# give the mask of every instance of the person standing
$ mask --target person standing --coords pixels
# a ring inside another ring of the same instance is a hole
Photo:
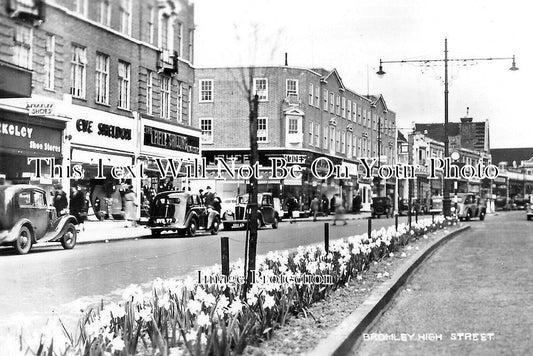
[[[70,214],[74,216],[77,219],[78,227],[81,223],[83,231],[85,229],[84,224],[84,215],[83,217],[85,202],[85,195],[81,189],[80,185],[77,185],[71,189],[70,206]]]
[[[294,211],[298,209],[298,200],[293,196],[289,196],[287,204],[288,212],[289,216],[289,220],[291,224],[294,222],[294,216],[293,218],[294,212]]]
[[[210,186],[208,186],[207,185],[205,194],[203,196],[203,201],[206,207],[209,208],[214,208],[214,205],[215,195],[212,191]]]
[[[125,216],[126,220],[132,222],[130,223],[132,227],[136,227],[137,225],[136,210],[137,205],[136,200],[136,195],[133,190],[133,186],[129,185],[127,190],[124,196],[125,206]],[[127,223],[124,227],[128,227]]]
[[[60,216],[62,211],[67,208],[68,204],[68,202],[66,194],[63,190],[62,184],[58,183],[55,187],[55,191],[53,201],[53,205],[56,210],[57,216]]]
[[[311,209],[313,212],[313,219],[314,223],[317,219],[317,217],[319,210],[320,202],[317,196],[315,196],[310,203]]]
[[[361,209],[362,199],[362,198],[358,191],[354,199],[354,213],[359,214]]]
[[[333,221],[333,225],[336,225],[336,221],[341,219],[344,223],[345,226],[347,223],[346,219],[344,217],[344,210],[343,201],[342,197],[337,194],[334,195],[335,207],[335,216]]]

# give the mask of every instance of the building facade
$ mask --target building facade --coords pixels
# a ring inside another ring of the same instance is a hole
[[[353,199],[357,193],[362,195],[364,208],[368,210],[372,193],[378,193],[373,180],[357,179],[359,167],[358,157],[382,157],[381,163],[393,163],[396,152],[395,145],[396,120],[394,112],[389,111],[382,96],[362,96],[347,88],[336,70],[313,69],[284,66],[267,67],[201,68],[196,70],[195,82],[193,124],[202,130],[202,151],[210,169],[217,166],[216,158],[235,159],[237,164],[249,163],[250,142],[249,129],[249,93],[257,93],[259,98],[258,119],[258,146],[261,165],[270,167],[269,158],[283,157],[291,164],[298,164],[303,167],[302,178],[279,180],[265,175],[259,182],[259,191],[270,191],[284,199],[293,195],[298,199],[302,210],[307,210],[311,200],[315,195],[329,201],[334,194],[342,195],[347,208],[351,208]],[[347,179],[320,179],[311,174],[310,168],[313,161],[320,157],[325,157],[348,173]],[[245,192],[247,181],[227,178],[217,182],[217,191],[224,196],[229,197]],[[381,194],[394,192],[393,182],[381,182]]]
[[[109,201],[112,206],[110,213],[120,212],[120,190],[125,184],[134,183],[136,192],[155,190],[160,182],[155,170],[154,158],[188,159],[200,157],[200,130],[192,126],[192,88],[194,84],[194,6],[186,0],[149,1],[131,0],[114,1],[106,0],[52,0],[46,1],[2,0],[0,8],[0,64],[4,67],[17,70],[10,80],[16,82],[21,73],[29,72],[31,84],[29,93],[5,93],[0,101],[0,119],[8,131],[2,133],[0,173],[7,182],[40,184],[49,190],[53,183],[62,182],[65,189],[74,184],[82,184],[91,194],[91,203]],[[133,166],[143,163],[145,179],[114,179],[110,174],[111,166]],[[32,178],[35,167],[28,163],[26,157],[51,156],[57,166],[52,177],[50,163],[43,163],[43,177],[36,179]],[[72,179],[66,172],[73,166],[80,166],[84,173],[83,179]],[[97,180],[98,171],[102,174]]]

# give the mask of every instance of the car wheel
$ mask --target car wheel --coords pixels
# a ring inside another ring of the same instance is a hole
[[[73,223],[69,223],[65,232],[61,238],[61,244],[64,249],[71,249],[75,247],[77,234],[76,228]]]
[[[278,227],[278,217],[275,217],[274,220],[273,224],[272,222],[272,227],[273,229],[277,229]]]
[[[189,236],[194,237],[196,235],[197,229],[197,223],[196,219],[193,218],[190,223],[188,228],[188,232]]]
[[[479,217],[480,221],[483,221],[485,217],[485,212],[483,211],[481,212]]]
[[[17,253],[23,255],[23,254],[27,254],[30,250],[32,246],[32,238],[31,233],[28,227],[26,226],[22,226],[19,232],[19,235],[14,243],[14,247]]]
[[[216,235],[218,233],[220,226],[220,220],[217,216],[212,223],[211,233],[212,235]]]
[[[232,226],[232,224],[228,223],[223,223],[223,226],[224,230],[228,231],[231,230]]]
[[[151,230],[151,236],[155,238],[160,238],[161,236],[161,231],[157,230]]]
[[[472,217],[472,215],[471,211],[469,211],[467,212],[466,221],[470,221]]]

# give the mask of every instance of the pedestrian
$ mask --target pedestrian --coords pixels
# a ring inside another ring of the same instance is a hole
[[[334,218],[333,225],[336,225],[336,220],[341,220],[345,223],[342,225],[346,225],[347,223],[346,219],[344,217],[344,212],[343,199],[337,194],[334,195],[335,207],[335,216]]]
[[[85,205],[85,195],[79,185],[77,185],[71,188],[70,205],[70,214],[75,217],[78,225],[82,225],[83,232],[85,229],[84,223],[85,219],[86,215],[86,211],[84,212]],[[83,213],[85,213],[85,216],[82,216]]]
[[[67,209],[68,203],[67,196],[63,189],[62,185],[59,183],[55,185],[55,191],[53,201],[53,205],[56,210],[56,212],[58,217],[65,213],[64,209]]]
[[[221,200],[219,196],[215,193],[214,193],[215,195],[213,205],[214,208],[220,215],[221,211]]]
[[[210,186],[207,186],[206,189],[206,193],[204,193],[203,198],[203,199],[205,206],[209,208],[213,208],[214,207],[215,193],[213,192],[212,191]]]
[[[294,223],[294,211],[298,209],[298,201],[296,197],[290,195],[288,199],[287,205],[289,217],[289,221],[291,224]]]
[[[328,200],[326,196],[326,195],[323,194],[322,197],[322,211],[324,215],[325,216],[329,215]]]
[[[362,198],[358,191],[354,199],[354,210],[355,214],[359,214],[361,210],[362,200]]]
[[[317,196],[315,196],[310,203],[311,209],[313,212],[313,221],[316,221],[317,219],[318,211],[319,213],[320,202]]]
[[[337,195],[338,194],[334,194],[330,201],[330,212],[335,212],[336,200],[335,202]]]
[[[136,200],[136,195],[133,190],[133,186],[129,185],[127,190],[124,196],[125,206],[125,219],[130,222],[130,223],[132,227],[136,227],[137,225],[136,210],[137,205]],[[128,227],[128,224],[126,224],[125,227]]]

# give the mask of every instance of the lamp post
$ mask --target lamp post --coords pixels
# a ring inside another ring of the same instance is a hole
[[[445,158],[449,157],[448,117],[448,97],[449,93],[448,88],[448,62],[458,62],[481,61],[504,60],[512,60],[512,66],[508,69],[512,71],[517,71],[519,67],[516,67],[515,56],[509,57],[496,57],[474,58],[450,59],[448,57],[447,39],[445,39],[444,46],[444,59],[432,59],[410,60],[402,60],[384,61],[380,59],[379,70],[375,73],[380,77],[387,73],[383,69],[383,64],[388,63],[421,63],[444,62],[444,128],[444,152]],[[449,181],[444,178],[443,195],[443,212],[445,216],[451,216],[451,205]]]

